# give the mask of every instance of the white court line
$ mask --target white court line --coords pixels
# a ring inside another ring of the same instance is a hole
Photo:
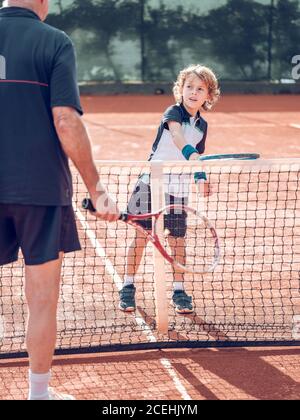
[[[256,123],[252,122],[254,123],[226,123],[220,124],[216,123],[212,124],[216,127],[223,128],[264,128],[264,127],[268,128],[272,128],[277,126],[276,124],[272,123]],[[142,130],[147,129],[151,130],[153,129],[157,129],[158,125],[146,125],[140,124],[138,125],[104,125],[99,126],[100,128],[109,130],[111,130],[137,129]],[[91,121],[85,120],[86,123],[90,123],[92,126],[93,124]]]
[[[0,316],[0,344],[1,342],[5,337],[5,321],[4,317]]]
[[[290,124],[290,127],[300,129],[300,124]]]
[[[81,211],[76,207],[75,202],[73,205],[77,216],[92,244],[96,251],[97,255],[103,258],[107,272],[110,274],[118,290],[122,288],[123,283],[120,277],[115,270],[113,265],[109,259],[106,255],[104,249],[99,242],[94,231],[90,227],[86,221]],[[172,379],[175,386],[179,393],[180,393],[183,400],[192,400],[185,387],[181,381],[171,363],[168,359],[165,358],[160,360],[161,363]],[[132,315],[135,317],[137,324],[144,327],[146,331],[143,330],[149,342],[157,342],[157,341],[150,328],[145,322],[142,316]],[[140,313],[138,309],[136,311]]]
[[[183,398],[183,400],[192,400],[186,389],[178,377],[178,376],[173,368],[171,362],[170,363],[169,359],[163,358],[165,359],[161,359],[161,363],[168,372],[172,379],[178,391],[179,391]]]
[[[272,123],[258,123],[254,122],[252,123],[246,123],[248,124],[242,123],[230,123],[222,124],[214,123],[213,125],[217,127],[224,128],[272,128],[277,126],[276,124]]]

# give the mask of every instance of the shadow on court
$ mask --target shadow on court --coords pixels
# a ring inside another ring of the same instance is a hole
[[[256,349],[227,349],[160,350],[156,351],[104,354],[93,356],[63,357],[56,358],[52,371],[53,375],[52,385],[56,387],[61,391],[72,393],[79,399],[112,400],[177,400],[182,398],[170,375],[161,362],[164,358],[169,360],[175,373],[190,397],[194,400],[228,400],[232,399],[289,400],[300,398],[300,353],[299,348],[264,348]],[[1,399],[25,399],[27,394],[27,360],[22,360],[0,362],[0,391]]]

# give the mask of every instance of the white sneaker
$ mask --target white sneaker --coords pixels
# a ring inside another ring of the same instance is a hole
[[[58,392],[52,388],[49,388],[49,396],[48,400],[76,400],[76,398],[74,396]]]

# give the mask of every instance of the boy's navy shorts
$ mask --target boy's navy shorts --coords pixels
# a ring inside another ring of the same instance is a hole
[[[19,249],[22,251],[26,265],[37,265],[58,259],[60,252],[68,253],[81,249],[79,240],[77,230],[74,212],[72,206],[41,206],[10,204],[0,204],[0,265],[8,264],[17,261],[18,257]]]
[[[149,185],[140,180],[139,180],[136,185],[129,201],[127,208],[127,213],[136,215],[140,214],[151,213],[151,189]],[[185,237],[187,228],[186,223],[187,215],[185,211],[180,214],[172,212],[164,216],[164,228],[169,230],[172,237],[177,238],[181,238]],[[165,194],[165,206],[174,205],[186,205],[187,198],[181,197],[175,197],[169,194]],[[147,230],[152,230],[152,220],[150,219],[141,220],[135,222]]]

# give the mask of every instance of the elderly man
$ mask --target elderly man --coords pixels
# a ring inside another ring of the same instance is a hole
[[[60,394],[49,387],[50,373],[56,338],[56,319],[63,254],[80,249],[72,205],[72,184],[68,161],[69,156],[81,174],[97,211],[97,216],[108,221],[117,220],[119,212],[115,204],[110,198],[101,183],[93,161],[89,137],[80,117],[82,113],[76,79],[76,63],[73,45],[66,34],[43,23],[48,13],[49,0],[6,0],[0,10],[0,113],[1,117],[0,132],[0,266],[17,260],[20,247],[24,256],[26,284],[25,290],[29,313],[26,342],[30,362],[29,379],[29,400],[74,399],[71,395]]]

